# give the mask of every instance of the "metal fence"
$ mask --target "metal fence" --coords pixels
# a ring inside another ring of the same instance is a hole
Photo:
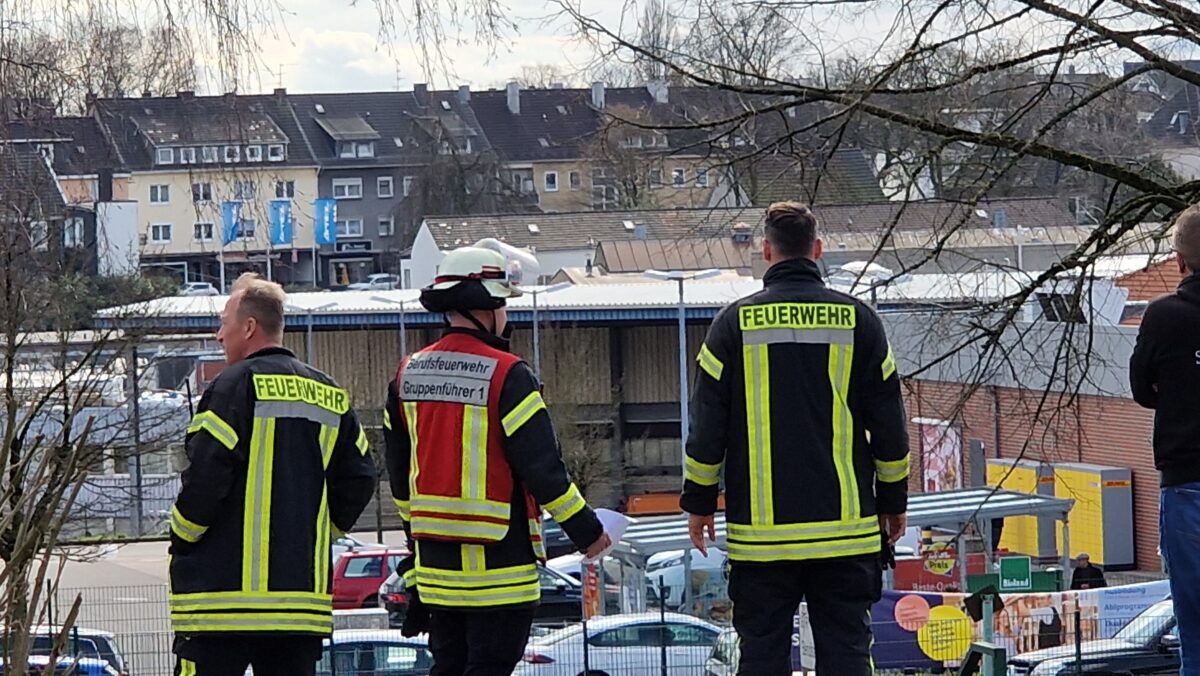
[[[1007,665],[999,671],[970,672],[1027,675],[1178,673],[1179,652],[1171,601],[1158,602],[1136,615],[1098,617],[1084,607],[1044,604],[1033,595],[1014,598],[992,618],[992,644],[1005,649]],[[739,656],[737,639],[728,626],[661,609],[649,613],[598,617],[583,623],[536,627],[515,674],[527,676],[593,676],[672,675],[721,676],[735,673]],[[166,585],[59,589],[49,616],[53,624],[61,621],[78,595],[82,602],[69,653],[90,657],[107,640],[119,652],[128,676],[168,676],[174,667]],[[984,641],[984,626],[952,613],[938,613],[935,606],[930,612],[897,611],[895,621],[873,623],[876,674],[918,675],[956,673],[971,644]],[[321,676],[414,676],[427,673],[433,660],[424,637],[404,639],[396,629],[341,630],[317,667]],[[792,652],[797,670],[815,668],[812,632],[805,632],[804,609],[798,614]]]

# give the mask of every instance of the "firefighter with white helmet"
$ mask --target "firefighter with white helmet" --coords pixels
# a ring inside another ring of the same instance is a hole
[[[428,311],[445,314],[449,326],[440,340],[404,359],[390,385],[384,419],[388,466],[393,495],[416,555],[403,577],[429,612],[428,628],[436,675],[508,675],[523,655],[540,592],[537,562],[546,558],[539,517],[545,508],[582,552],[594,557],[610,544],[601,524],[568,475],[537,379],[528,365],[509,351],[506,301],[521,294],[509,280],[505,256],[493,250],[466,246],[446,254],[434,283],[422,290],[420,301]]]

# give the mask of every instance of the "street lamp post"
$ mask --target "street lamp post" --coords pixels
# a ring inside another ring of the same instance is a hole
[[[336,302],[331,302],[310,308],[304,308],[289,304],[284,307],[288,312],[304,313],[306,317],[305,359],[309,364],[313,364],[314,360],[314,313],[320,311],[332,308],[338,305]]]
[[[571,284],[564,282],[543,288],[525,290],[525,292],[532,296],[532,325],[533,355],[535,376],[540,380],[541,371],[540,364],[540,329],[538,296],[542,294],[552,293],[559,290],[570,287]]]
[[[381,296],[373,296],[369,299],[373,301],[398,306],[400,329],[401,358],[407,356],[406,317],[405,301],[388,298]]]

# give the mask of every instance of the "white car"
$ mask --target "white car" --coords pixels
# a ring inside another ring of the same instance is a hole
[[[350,290],[390,290],[399,288],[400,282],[399,276],[394,274],[380,273],[369,275],[366,281],[349,284],[347,288]]]
[[[415,676],[419,674],[428,674],[433,665],[433,658],[428,646],[428,639],[424,634],[406,639],[399,630],[371,630],[349,629],[334,631],[332,637],[324,640],[322,656],[316,667],[317,676],[375,675],[398,676]]]
[[[719,627],[703,620],[677,613],[646,613],[595,618],[586,623],[588,660],[586,673],[595,676],[653,675],[661,673],[664,652],[668,671],[673,676],[703,676],[706,662],[721,631]],[[577,676],[584,672],[584,625],[573,625],[530,642],[526,654],[513,673],[520,676]]]
[[[182,296],[216,296],[220,294],[211,282],[189,282],[179,289],[177,295]]]

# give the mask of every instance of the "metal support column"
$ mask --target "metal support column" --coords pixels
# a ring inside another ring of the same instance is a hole
[[[1062,569],[1060,585],[1060,590],[1063,591],[1069,589],[1071,568],[1071,550],[1069,520],[1068,515],[1064,514],[1062,520],[1062,544],[1061,561]]]
[[[966,540],[964,534],[964,524],[959,524],[957,528],[958,532],[956,539],[956,551],[958,562],[960,581],[960,591],[967,594],[968,582],[968,572],[966,544]]]

